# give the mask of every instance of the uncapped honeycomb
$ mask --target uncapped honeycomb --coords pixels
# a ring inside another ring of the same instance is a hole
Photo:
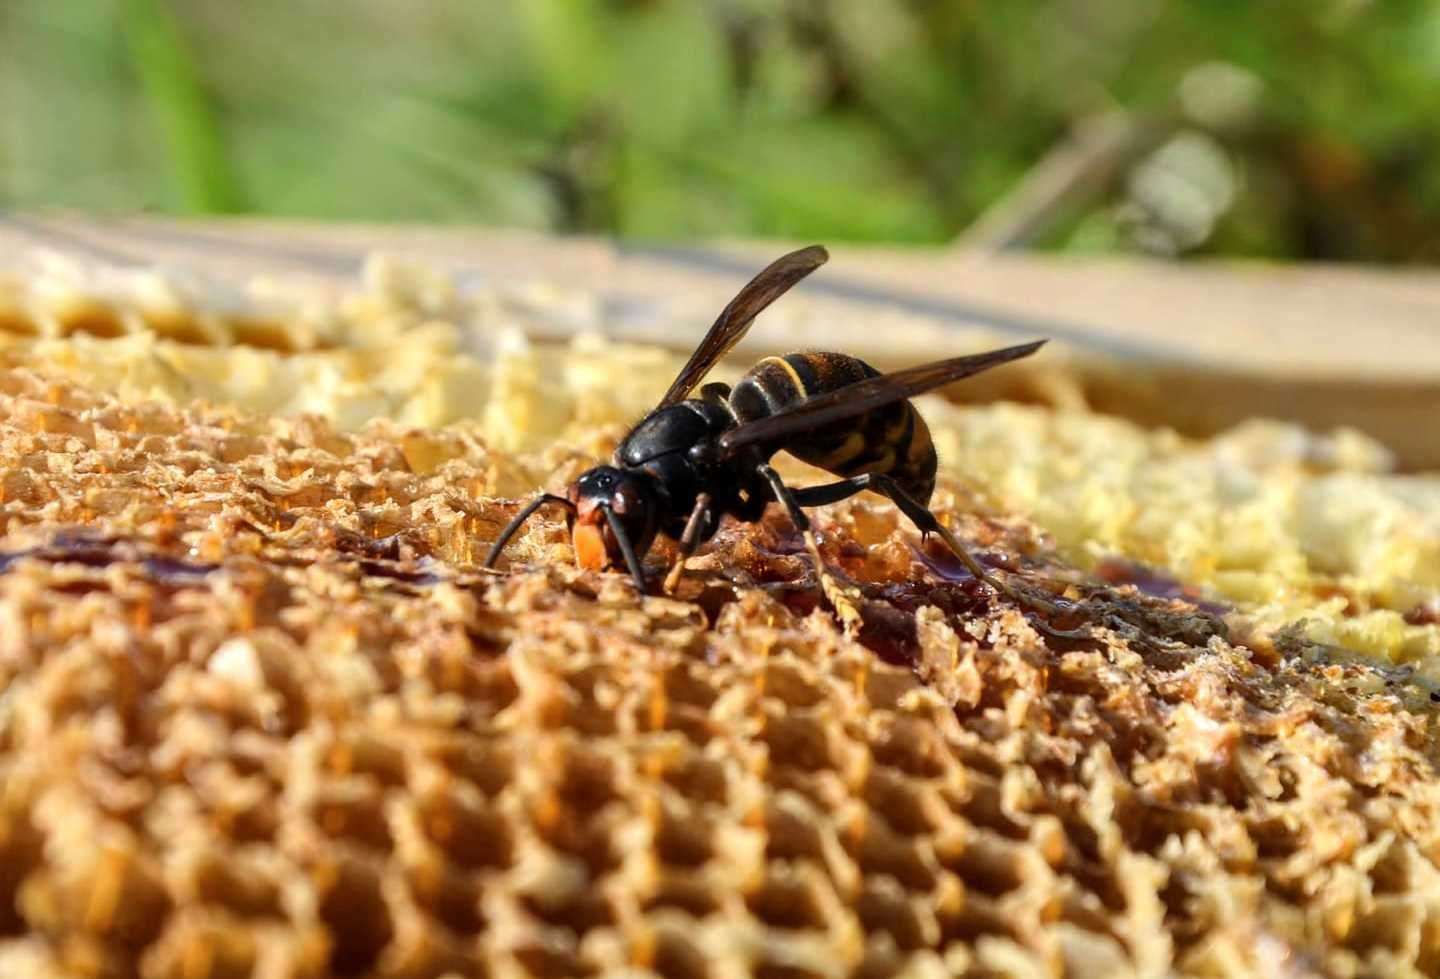
[[[430,429],[464,420],[495,449],[534,454],[553,444],[590,456],[654,403],[683,361],[676,352],[607,340],[605,303],[580,289],[535,285],[463,289],[433,270],[380,256],[369,261],[359,287],[347,292],[291,281],[215,282],[172,271],[114,268],[41,253],[25,276],[0,281],[0,360],[115,394],[130,404],[153,399],[181,407],[198,399],[265,415],[318,414],[349,433],[378,418]],[[1356,432],[1313,433],[1260,418],[1211,440],[1192,440],[1086,412],[1051,345],[1022,366],[1040,371],[1021,390],[1042,404],[955,405],[934,396],[920,401],[935,433],[943,473],[998,512],[1021,514],[1052,536],[1063,557],[1081,567],[1124,578],[1132,562],[1154,568],[1242,608],[1268,631],[1298,629],[1311,641],[1412,665],[1440,684],[1440,474],[1396,474],[1386,449]],[[832,323],[809,308],[801,291],[765,313],[781,321],[797,346],[825,346]],[[558,489],[557,469],[540,466],[499,490],[517,496],[546,480]],[[865,331],[881,336],[923,325],[865,310]],[[570,342],[536,340],[557,322],[579,332]],[[736,360],[720,366],[717,377],[733,380],[748,364]],[[705,323],[675,324],[675,335],[699,337]],[[975,335],[975,350],[1005,341]]]
[[[814,977],[1433,976],[1440,972],[1440,823],[1435,706],[1412,673],[1341,656],[1297,633],[1252,631],[1241,616],[1157,578],[1116,586],[1070,569],[1028,521],[977,516],[973,498],[947,476],[936,499],[942,516],[987,560],[1067,599],[1067,611],[1051,620],[998,601],[879,503],[856,500],[821,517],[825,557],[863,590],[863,628],[848,636],[824,604],[796,532],[777,512],[757,527],[725,527],[673,597],[638,596],[623,575],[575,571],[558,521],[537,519],[498,574],[476,565],[519,494],[591,462],[585,445],[518,454],[490,447],[483,422],[430,431],[383,421],[348,432],[323,419],[131,403],[13,366],[0,375],[0,977],[441,977],[445,976]]]
[[[465,291],[426,271],[377,260],[350,294],[258,281],[235,291],[149,271],[109,270],[50,257],[0,291],[0,976],[622,976],[1424,976],[1440,974],[1434,735],[1440,671],[1440,481],[1395,473],[1384,449],[1352,432],[1317,435],[1261,420],[1201,442],[1086,413],[1060,371],[1026,390],[1044,404],[963,406],[922,398],[943,462],[937,509],[988,562],[1068,603],[1055,619],[1000,603],[872,497],[820,511],[826,559],[861,589],[863,626],[848,634],[825,605],[794,529],[776,513],[758,527],[725,527],[674,597],[637,597],[623,576],[579,573],[553,514],[516,540],[502,574],[476,565],[518,498],[564,482],[608,451],[679,367],[675,353],[603,340],[604,303],[573,290]],[[798,346],[825,335],[798,295],[766,316],[791,316]],[[540,319],[581,327],[570,343],[534,341]]]
[[[27,276],[0,277],[0,343],[30,366],[135,400],[160,400],[181,406],[198,399],[267,414],[321,413],[348,431],[379,417],[430,427],[461,420],[483,419],[493,440],[512,448],[531,448],[590,430],[599,423],[631,421],[650,406],[683,360],[676,352],[603,340],[607,322],[603,298],[573,287],[535,283],[494,284],[461,290],[449,277],[378,254],[366,263],[358,290],[343,291],[300,280],[259,279],[239,284],[172,270],[118,268],[44,252],[32,256]],[[766,313],[800,343],[824,342],[827,323],[792,302]],[[575,336],[573,342],[531,342],[542,334]],[[739,376],[735,365],[726,365],[716,376]],[[698,342],[703,321],[686,327]]]
[[[1250,618],[1277,627],[1295,623],[1313,640],[1413,665],[1440,683],[1440,474],[1395,474],[1385,450],[1358,433],[1343,431],[1320,437],[1293,426],[1256,419],[1208,441],[1187,440],[1165,431],[1146,431],[1113,418],[1015,405],[964,408],[933,399],[926,402],[943,466],[993,506],[1026,514],[1053,536],[1066,558],[1106,574],[1119,558],[1149,566],[1245,608]]]

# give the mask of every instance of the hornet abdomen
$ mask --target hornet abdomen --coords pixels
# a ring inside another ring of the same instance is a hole
[[[909,401],[897,401],[845,420],[807,432],[773,448],[786,451],[809,464],[845,478],[872,472],[889,474],[920,504],[928,504],[934,489],[937,466],[936,455],[927,425]],[[809,352],[767,357],[744,375],[733,387],[727,400],[738,422],[744,423],[777,413],[793,403],[880,375],[877,370],[855,357],[831,352]]]

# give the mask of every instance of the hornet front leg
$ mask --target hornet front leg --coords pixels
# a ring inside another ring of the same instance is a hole
[[[663,584],[664,591],[673,595],[683,575],[686,561],[694,553],[704,529],[711,519],[712,496],[707,493],[699,493],[679,542],[679,553]]]

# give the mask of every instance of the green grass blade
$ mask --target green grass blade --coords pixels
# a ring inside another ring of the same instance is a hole
[[[147,97],[158,116],[181,193],[184,209],[191,213],[230,213],[246,210],[244,196],[227,155],[216,114],[185,39],[165,0],[122,0],[126,40]]]

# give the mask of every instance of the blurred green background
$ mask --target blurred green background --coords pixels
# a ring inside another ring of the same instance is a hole
[[[0,0],[0,206],[496,224],[661,239],[731,236],[962,244],[1078,251],[1412,262],[1440,258],[1440,4],[1429,0],[1204,0],[1146,3],[1129,0],[430,0]]]

